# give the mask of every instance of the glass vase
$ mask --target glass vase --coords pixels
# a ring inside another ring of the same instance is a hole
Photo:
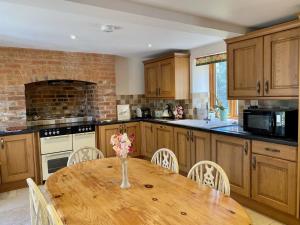
[[[127,158],[122,158],[121,156],[120,160],[121,158],[121,162],[122,178],[122,182],[120,186],[123,189],[131,188],[129,187],[131,186],[128,179],[128,162]]]

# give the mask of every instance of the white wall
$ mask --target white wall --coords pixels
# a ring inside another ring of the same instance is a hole
[[[131,95],[144,94],[144,68],[142,60],[138,58],[129,58],[121,57],[117,56],[115,61],[116,83],[116,94],[119,95]]]

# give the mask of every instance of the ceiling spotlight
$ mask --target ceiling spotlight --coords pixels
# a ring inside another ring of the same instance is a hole
[[[72,34],[71,33],[70,38],[73,40],[77,39],[76,35]]]
[[[109,33],[113,32],[113,31],[121,29],[121,27],[120,26],[110,25],[106,24],[108,25],[101,25],[101,31]]]
[[[152,46],[152,44],[150,42],[148,45],[148,48],[151,48]]]

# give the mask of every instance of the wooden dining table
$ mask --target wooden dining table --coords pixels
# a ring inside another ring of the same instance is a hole
[[[58,212],[65,225],[110,225],[114,224],[119,225],[193,225],[197,224],[210,225],[250,225],[251,221],[244,208],[231,198],[226,196],[219,192],[203,185],[199,185],[195,182],[183,176],[162,168],[145,160],[133,158],[128,159],[128,175],[131,186],[129,189],[120,189],[121,177],[121,162],[117,157],[101,159],[77,164],[60,170],[50,176],[46,182],[46,189],[50,195],[51,201]]]

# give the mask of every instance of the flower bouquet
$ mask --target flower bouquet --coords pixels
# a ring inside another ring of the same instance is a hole
[[[129,138],[127,134],[128,133],[118,133],[111,136],[111,141],[110,141],[113,146],[114,151],[115,151],[117,156],[121,159],[122,171],[122,182],[120,187],[123,189],[131,187],[130,186],[130,184],[128,180],[128,168],[127,155],[133,151],[132,143],[134,139],[134,137],[132,134]]]

